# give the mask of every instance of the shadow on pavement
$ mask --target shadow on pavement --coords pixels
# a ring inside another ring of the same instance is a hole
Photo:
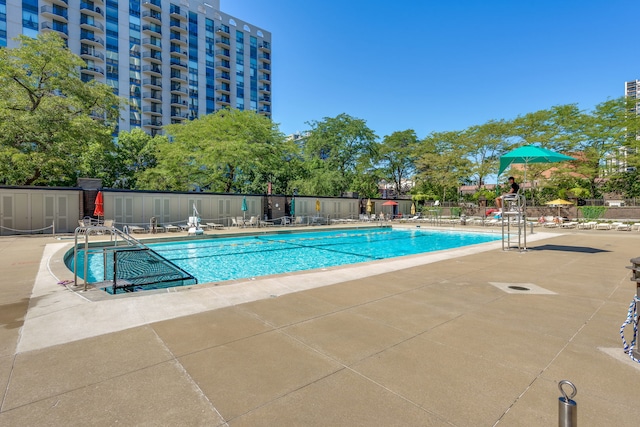
[[[543,245],[535,247],[530,247],[527,249],[531,251],[536,250],[544,250],[563,251],[567,252],[590,253],[601,253],[612,252],[610,251],[596,248],[588,247],[571,246],[557,245]]]

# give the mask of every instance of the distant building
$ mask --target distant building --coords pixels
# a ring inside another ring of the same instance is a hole
[[[639,101],[635,104],[635,108],[632,111],[637,114],[640,112],[640,80],[631,81],[625,82],[625,98],[636,99]]]
[[[22,34],[35,38],[40,32],[53,31],[65,39],[70,50],[84,59],[87,65],[80,70],[82,81],[98,80],[111,86],[116,94],[127,99],[131,105],[122,112],[119,128],[123,130],[140,127],[152,135],[162,132],[162,126],[195,118],[226,108],[256,111],[271,118],[271,33],[228,15],[220,11],[220,0],[73,0],[0,0],[0,46],[17,47],[12,39]]]

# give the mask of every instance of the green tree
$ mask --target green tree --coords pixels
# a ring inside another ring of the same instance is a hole
[[[465,146],[460,140],[464,137],[462,133],[453,131],[432,133],[425,138],[420,145],[416,162],[418,177],[421,182],[417,191],[424,194],[431,193],[439,194],[442,200],[446,200],[448,195],[452,198],[456,196],[459,187],[471,173],[472,163],[466,156]]]
[[[268,119],[252,111],[241,111],[233,109],[220,111],[183,124],[166,125],[166,131],[171,137],[171,141],[157,141],[155,154],[157,165],[142,172],[138,179],[137,187],[146,189],[188,191],[196,188],[222,192],[265,192],[268,178],[278,167],[296,156],[294,144],[287,143],[275,124]]]
[[[576,171],[585,177],[589,184],[590,197],[595,199],[599,194],[597,180],[601,175],[605,157],[614,153],[627,142],[628,137],[627,128],[633,122],[628,113],[628,104],[624,98],[608,100],[595,106],[595,108],[586,119],[582,139],[576,146],[576,150],[580,152],[581,157],[576,167]]]
[[[416,151],[418,144],[418,138],[414,130],[409,130],[394,132],[389,136],[385,136],[379,149],[379,155],[382,165],[382,170],[386,177],[394,182],[394,186],[397,194],[405,194],[411,189],[405,185],[407,179],[412,178],[415,172],[415,165]]]
[[[458,145],[463,148],[464,153],[464,157],[469,159],[471,163],[468,177],[475,181],[479,187],[483,185],[486,177],[497,174],[499,163],[499,159],[501,155],[508,151],[511,146],[509,140],[512,134],[512,123],[504,120],[491,120],[484,124],[469,127],[458,136],[459,141]]]
[[[112,168],[108,179],[111,181],[110,186],[117,188],[138,189],[137,182],[138,178],[146,170],[155,167],[157,163],[157,146],[160,144],[167,144],[168,140],[165,136],[157,135],[153,137],[148,134],[139,128],[135,128],[128,131],[121,131],[118,135],[115,151],[111,155],[111,162]]]
[[[83,82],[79,75],[79,69],[86,65],[83,60],[69,51],[61,38],[54,33],[42,33],[35,39],[24,36],[19,36],[20,46],[14,49],[0,49],[0,183],[18,185],[75,185],[78,175],[83,175],[102,159],[101,154],[113,148],[111,136],[120,112],[121,102],[108,86],[95,81]]]
[[[376,157],[378,148],[375,133],[367,127],[365,121],[343,113],[333,118],[325,118],[321,121],[310,122],[311,129],[304,145],[304,158],[307,171],[305,180],[300,182],[300,188],[304,193],[328,196],[336,196],[346,191],[354,190],[354,179],[359,170],[365,169]]]

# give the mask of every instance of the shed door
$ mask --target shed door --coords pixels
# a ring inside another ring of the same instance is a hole
[[[10,230],[6,230],[5,228],[12,229],[14,228],[14,204],[13,195],[3,195],[0,199],[0,235],[6,235],[11,234]]]

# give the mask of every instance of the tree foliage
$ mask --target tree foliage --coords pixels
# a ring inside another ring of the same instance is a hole
[[[401,195],[406,193],[411,189],[406,185],[406,181],[412,179],[415,174],[415,170],[416,166],[415,161],[418,143],[418,138],[414,130],[409,130],[394,132],[389,136],[385,136],[379,149],[379,156],[381,160],[382,170],[385,176],[392,177],[396,193]]]
[[[326,117],[321,121],[313,121],[309,123],[311,128],[305,142],[303,152],[307,174],[307,180],[297,182],[302,193],[329,196],[336,196],[346,191],[353,191],[353,183],[359,171],[366,169],[366,165],[370,165],[377,155],[378,149],[375,133],[367,126],[365,121],[343,113],[333,118]]]
[[[20,47],[13,49],[0,49],[0,183],[16,185],[75,185],[77,177],[91,171],[93,163],[103,161],[102,154],[112,148],[111,136],[119,114],[120,101],[108,86],[94,81],[86,83],[80,79],[79,68],[85,65],[84,61],[69,51],[60,37],[53,33],[42,33],[35,39],[20,35]]]
[[[282,165],[295,156],[295,147],[287,142],[274,124],[268,119],[252,111],[223,110],[183,124],[173,124],[166,127],[167,133],[171,136],[171,140],[159,141],[155,146],[156,166],[145,170],[138,180],[138,185],[148,189],[187,191],[197,189],[203,189],[220,192],[266,192],[265,180],[277,178],[277,171],[282,171]]]

